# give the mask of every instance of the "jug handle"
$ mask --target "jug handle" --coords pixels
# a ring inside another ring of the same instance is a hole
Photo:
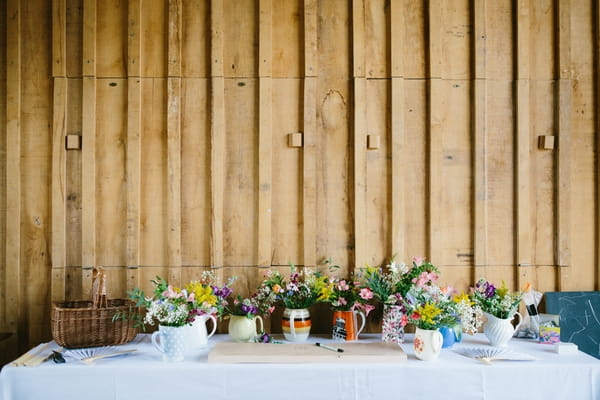
[[[515,315],[516,316],[517,314],[519,317],[519,321],[515,328],[513,329],[516,331],[518,331],[519,327],[523,321],[523,319],[520,313],[519,312],[515,312],[515,314],[513,316],[513,320]]]
[[[214,335],[214,334],[216,331],[217,325],[217,321],[214,315],[208,315],[208,317],[212,322],[213,325],[212,330],[207,336],[207,339]]]
[[[436,350],[436,351],[442,348],[443,343],[443,339],[442,334],[438,331],[440,330],[436,330],[433,335],[432,338],[433,346]]]
[[[158,331],[153,332],[151,336],[151,340],[154,347],[162,353],[164,353],[164,349],[162,345],[162,342],[158,343],[157,342],[157,338],[160,334],[160,331],[156,330]]]
[[[361,318],[362,318],[361,325],[356,334],[356,338],[358,339],[358,337],[364,328],[366,323],[366,317],[364,313],[360,311],[356,311]]]
[[[260,329],[260,333],[264,333],[263,319],[262,318],[260,315],[258,315],[254,317],[255,322],[257,320],[259,321]]]
[[[293,309],[291,310],[290,311],[290,331],[292,336],[296,336],[294,322],[295,321],[296,311],[297,310]]]

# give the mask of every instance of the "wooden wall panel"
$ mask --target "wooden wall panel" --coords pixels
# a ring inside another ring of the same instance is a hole
[[[303,1],[297,0],[282,1],[272,0],[268,0],[272,2],[272,12],[271,19],[265,23],[272,25],[272,77],[302,77],[304,72],[303,38],[304,18]]]
[[[257,57],[258,41],[258,0],[222,0],[223,14],[223,22],[224,30],[223,39],[224,45],[223,66],[224,76],[229,77],[252,77],[257,75],[258,69]]]
[[[182,79],[182,201],[182,264],[187,265],[197,265],[206,266],[210,265],[210,178],[209,174],[210,166],[210,155],[208,151],[210,140],[210,101],[209,82],[205,79]]]
[[[166,79],[152,78],[142,78],[141,106],[142,112],[141,165],[140,214],[140,264],[144,266],[163,266],[168,265],[167,242],[167,209],[166,188],[167,183],[166,168],[167,156],[166,113],[165,113],[167,85]]]
[[[237,274],[240,294],[251,294],[268,266],[287,272],[288,262],[315,267],[327,258],[342,266],[341,277],[366,264],[381,264],[397,252],[401,262],[422,254],[441,267],[445,283],[464,289],[481,275],[516,288],[529,281],[539,290],[595,290],[599,285],[598,128],[600,10],[590,0],[458,0],[419,2],[405,0],[174,0],[159,2],[140,0],[13,0],[1,11],[0,125],[5,130],[0,141],[0,280],[0,330],[16,333],[8,344],[21,350],[49,336],[49,299],[88,297],[91,266],[110,266],[110,294],[119,295],[139,285],[149,290],[149,280],[157,274],[182,283],[213,267],[220,280]],[[327,306],[316,309],[315,330],[329,331]],[[81,135],[82,149],[64,150],[65,135]],[[555,136],[554,149],[539,149],[538,136]],[[302,147],[288,146],[288,133],[303,133]],[[367,135],[380,137],[379,148],[367,149]],[[377,331],[376,316],[368,326]]]
[[[351,106],[350,82],[351,62],[350,19],[352,14],[351,3],[343,0],[319,2],[318,55],[317,106],[317,130],[316,145],[317,157],[317,263],[324,258],[331,258],[333,262],[345,268],[350,266],[350,262],[354,259],[352,233],[352,215],[350,205],[353,189],[350,185],[352,170],[350,146]]]
[[[273,155],[273,164],[272,205],[270,222],[272,226],[272,242],[270,260],[270,265],[304,264],[302,252],[302,163],[301,156],[302,148],[288,147],[288,134],[302,131],[301,86],[301,81],[294,79],[274,79],[272,104],[273,128],[272,149],[277,149]]]
[[[127,265],[126,252],[126,246],[127,226],[122,222],[127,220],[126,152],[127,133],[127,110],[128,88],[126,82],[122,79],[104,79],[98,80],[97,89],[97,117],[96,162],[96,259],[97,265],[108,266],[120,266]]]
[[[141,56],[141,72],[143,77],[163,77],[167,75],[167,64],[166,64],[168,44],[168,1],[157,2],[140,0],[141,8]]]
[[[226,123],[225,136],[224,165],[223,226],[223,244],[224,264],[230,266],[238,266],[251,265],[255,263],[257,249],[255,244],[257,240],[256,218],[257,200],[255,189],[258,181],[257,150],[257,129],[258,125],[257,100],[257,79],[225,79],[225,119]]]
[[[51,5],[46,0],[23,2],[20,12],[27,16],[28,23],[23,23],[21,34],[29,39],[21,44],[22,57],[21,70],[22,77],[21,86],[20,144],[21,192],[21,233],[20,240],[28,245],[21,247],[22,278],[23,286],[19,303],[27,312],[19,318],[19,324],[27,328],[20,340],[31,342],[41,342],[49,333],[49,326],[46,319],[50,312],[50,286],[51,278],[50,263],[51,245],[49,241],[51,229],[51,209],[48,200],[50,196],[52,125],[53,118],[50,76],[51,76]]]
[[[210,3],[205,0],[187,0],[182,2],[182,16],[183,20],[182,25],[182,75],[186,77],[206,77],[210,76]]]
[[[366,263],[370,265],[380,265],[389,260],[390,255],[397,251],[391,247],[391,227],[390,220],[391,202],[395,201],[389,195],[389,189],[391,181],[390,159],[391,148],[388,134],[391,122],[389,118],[390,100],[389,81],[369,78],[366,89],[367,111],[367,134],[380,139],[380,147],[375,149],[367,149],[366,154],[366,233],[363,237],[366,244]],[[356,265],[356,268],[362,268],[366,265]],[[363,143],[365,149],[367,144]]]
[[[96,39],[97,47],[97,77],[123,77],[126,75],[127,33],[128,0],[102,0],[97,2],[97,35]]]

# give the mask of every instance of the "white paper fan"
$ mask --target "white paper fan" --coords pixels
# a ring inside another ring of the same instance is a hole
[[[467,357],[476,359],[486,363],[490,363],[494,360],[523,361],[531,361],[536,360],[534,357],[528,354],[517,352],[508,348],[492,347],[466,347],[458,346],[453,350],[457,353]]]
[[[65,351],[65,355],[76,359],[80,361],[85,359],[102,355],[114,353],[118,349],[113,346],[103,346],[101,347],[96,347],[76,349],[70,349]]]

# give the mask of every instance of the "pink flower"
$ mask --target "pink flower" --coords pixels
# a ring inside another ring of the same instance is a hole
[[[270,306],[268,309],[268,313],[272,313],[275,309],[275,306]]]
[[[359,296],[363,299],[368,300],[373,298],[373,293],[370,289],[366,288],[364,288],[360,290]]]
[[[345,298],[341,297],[338,300],[338,305],[343,306],[343,305],[347,305],[347,300]]]
[[[178,298],[182,296],[182,294],[181,293],[177,293],[173,288],[172,285],[168,285],[168,286],[167,290],[163,291],[162,296],[168,298]]]
[[[337,286],[340,291],[342,291],[349,290],[349,286],[346,281],[347,280],[341,280],[338,284]]]
[[[367,316],[374,308],[375,310],[375,306],[369,304],[365,304],[360,306],[364,311]]]
[[[418,266],[422,265],[425,259],[424,257],[414,257],[413,260],[412,260],[415,265]]]

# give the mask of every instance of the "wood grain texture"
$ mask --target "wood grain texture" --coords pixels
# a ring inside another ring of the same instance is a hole
[[[53,119],[52,148],[52,264],[53,271],[52,284],[52,301],[59,301],[65,298],[65,289],[64,272],[66,264],[66,199],[66,159],[65,140],[67,132],[68,78],[54,78]]]
[[[517,251],[515,263],[520,266],[528,266],[533,264],[530,227],[531,223],[531,196],[530,191],[531,183],[530,179],[531,173],[531,152],[530,145],[531,141],[530,122],[530,85],[529,81],[530,73],[529,66],[530,40],[529,29],[530,31],[529,2],[521,1],[516,3],[515,13],[516,17],[517,40],[516,59],[516,74],[517,78],[516,87],[517,106],[516,111],[516,125],[517,129],[516,138],[517,155],[516,160],[516,177],[517,211],[516,215],[517,241]]]
[[[9,341],[12,347],[11,356],[16,355],[26,342],[27,326],[22,322],[24,317],[19,309],[24,306],[22,284],[24,279],[23,274],[21,252],[21,238],[22,208],[21,204],[22,190],[21,177],[22,173],[21,156],[22,129],[21,124],[22,90],[21,86],[22,72],[22,51],[21,36],[22,14],[20,2],[9,2],[6,7],[6,36],[16,39],[10,42],[7,41],[6,66],[6,189],[6,238],[4,267],[5,271],[5,279],[3,284],[5,293],[4,303],[5,325],[6,329],[14,334]]]
[[[477,270],[477,266],[484,266],[488,263],[487,244],[487,232],[488,218],[487,199],[488,195],[487,154],[487,95],[486,66],[487,62],[485,53],[486,37],[486,0],[474,3],[473,17],[474,33],[473,45],[474,63],[474,79],[472,105],[473,115],[474,183],[474,263],[475,269],[473,278],[478,279],[481,274]]]
[[[1,273],[6,290],[0,298],[0,329],[19,333],[9,340],[15,349],[50,339],[46,310],[52,298],[88,298],[91,267],[103,264],[111,269],[111,292],[121,296],[158,274],[183,283],[214,267],[220,281],[238,274],[240,293],[251,294],[267,267],[286,269],[289,262],[326,271],[321,261],[328,258],[342,267],[334,274],[347,277],[359,266],[386,263],[394,252],[400,262],[422,254],[442,268],[445,283],[464,288],[481,276],[517,288],[528,281],[541,291],[598,289],[598,121],[600,6],[595,2],[575,0],[431,0],[173,0],[158,2],[139,0],[13,0],[0,11],[0,123],[6,126],[0,153]],[[330,331],[330,309],[315,307],[315,329]],[[82,150],[64,150],[64,135],[81,136]],[[538,136],[555,136],[554,149],[538,148]],[[289,147],[288,134],[301,135],[303,147]],[[379,330],[379,313],[367,323],[371,331]],[[380,139],[377,148],[367,148],[367,136]],[[275,316],[271,328],[277,330],[280,316]]]

